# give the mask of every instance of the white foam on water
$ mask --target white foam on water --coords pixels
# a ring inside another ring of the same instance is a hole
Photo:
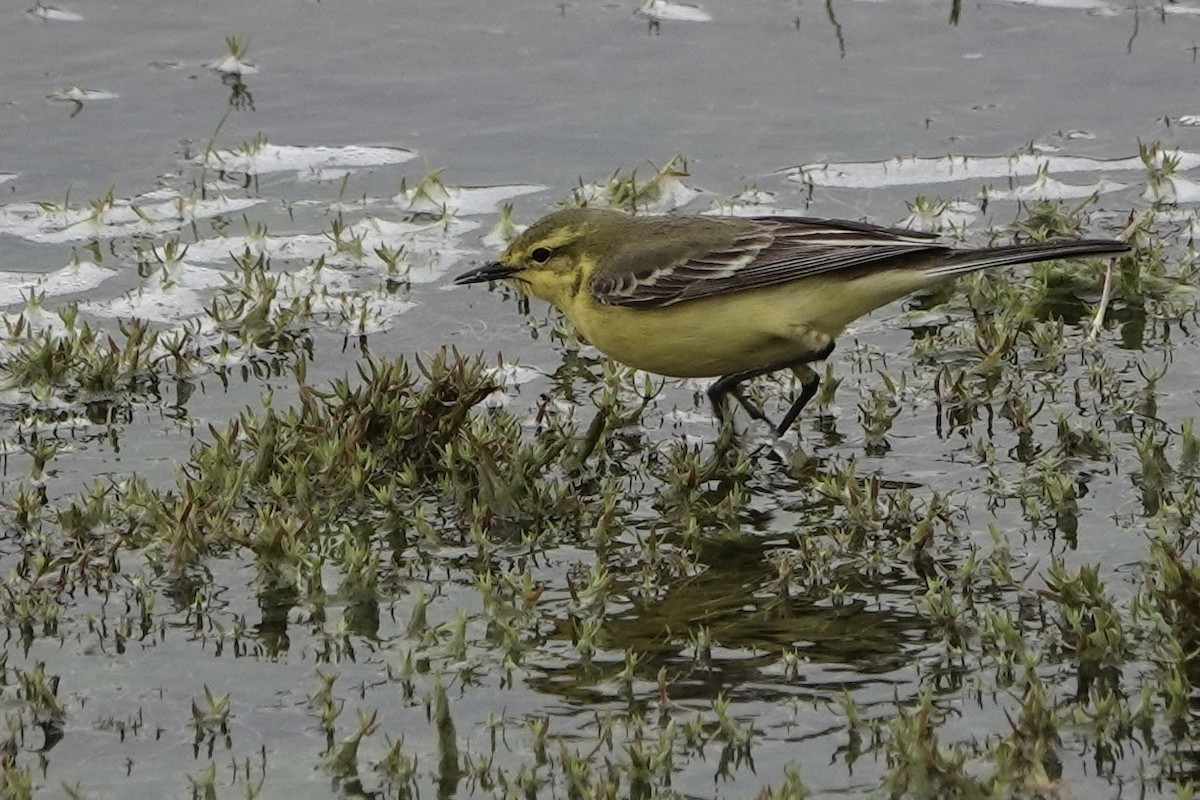
[[[377,252],[385,248],[399,252],[395,271],[386,277],[417,283],[430,283],[438,280],[456,263],[474,251],[463,248],[462,240],[465,235],[479,226],[479,222],[450,217],[433,221],[388,220],[374,217],[365,217],[339,231],[340,241],[334,241],[332,232],[248,235],[209,238],[188,244],[187,261],[201,264],[227,264],[249,252],[252,257],[308,263],[323,259],[326,266],[378,275],[391,268]]]
[[[1112,4],[1104,0],[1000,0],[1003,2],[1014,5],[1038,6],[1043,8],[1113,13],[1120,10]]]
[[[249,75],[256,74],[260,71],[257,66],[251,63],[243,61],[231,54],[227,54],[222,57],[213,61],[203,64],[206,68],[222,74],[233,75]]]
[[[0,206],[0,233],[7,233],[35,243],[60,244],[135,235],[155,235],[173,232],[194,221],[245,210],[261,203],[259,199],[218,197],[203,200],[175,196],[165,201],[157,191],[153,197],[149,195],[132,200],[118,199],[92,207],[61,207],[50,204],[18,203]]]
[[[1102,159],[1036,153],[1007,156],[972,156],[952,155],[937,157],[900,157],[879,161],[805,164],[785,171],[789,180],[830,188],[873,188],[930,184],[985,179],[1031,177],[1043,172],[1055,174],[1078,172],[1144,171],[1145,165],[1139,157],[1106,160]],[[1200,154],[1186,151],[1159,151],[1155,155],[1152,163],[1161,164],[1164,158],[1179,158],[1179,169],[1189,169],[1200,165]]]
[[[73,85],[72,86],[55,89],[47,98],[60,101],[80,103],[116,99],[120,96],[117,93],[105,90],[87,89]]]
[[[24,302],[33,295],[43,295],[47,298],[83,292],[96,288],[117,274],[115,270],[100,266],[92,262],[80,261],[48,273],[34,273],[0,272],[0,306],[8,306]]]
[[[227,282],[229,275],[219,270],[206,269],[184,262],[180,262],[156,271],[139,286],[120,297],[81,303],[80,309],[96,316],[123,319],[133,318],[162,323],[178,323],[193,319],[203,314],[206,303],[210,301],[213,291]]]
[[[219,150],[211,151],[198,159],[211,168],[254,174],[265,174],[281,172],[317,172],[334,168],[344,169],[383,166],[404,163],[416,157],[416,152],[397,147],[361,146],[357,145],[334,147],[328,146],[299,146],[277,145],[261,142],[239,150]]]
[[[687,205],[704,192],[687,185],[676,175],[660,175],[644,183],[637,184],[637,192],[636,203],[639,211],[646,213],[666,213]],[[614,195],[614,184],[607,182],[583,184],[574,191],[580,204],[604,206],[610,206],[618,199],[618,205],[627,206]],[[627,184],[619,183],[619,191],[623,191]]]
[[[389,330],[398,316],[413,308],[416,304],[401,294],[377,290],[352,291],[335,294],[321,294],[314,297],[311,306],[314,318],[329,328],[351,336],[379,333]]]
[[[248,251],[254,257],[263,256],[274,259],[314,260],[331,252],[332,242],[328,236],[321,234],[288,234],[278,236],[266,235],[260,236],[238,235],[205,239],[188,244],[188,260],[199,263],[214,264],[227,263],[236,258],[240,258]]]
[[[1158,178],[1149,184],[1143,194],[1143,198],[1151,201],[1172,204],[1188,204],[1200,202],[1200,183],[1178,174],[1173,174],[1168,176]]]
[[[524,230],[526,226],[517,226],[506,216],[495,224],[486,234],[481,237],[480,241],[483,246],[491,250],[503,250],[517,236]]]
[[[480,215],[494,212],[505,202],[518,196],[544,191],[549,187],[538,185],[511,185],[468,187],[448,187],[435,180],[428,180],[410,189],[404,189],[391,199],[399,209],[416,213],[439,214],[445,213],[468,216]]]
[[[713,19],[712,15],[699,6],[691,4],[676,2],[672,0],[648,0],[634,12],[635,14],[656,21],[663,21],[708,22]]]
[[[66,10],[53,6],[48,6],[39,2],[27,12],[33,17],[48,21],[71,22],[77,22],[85,20],[84,16],[75,12]]]
[[[911,206],[909,215],[897,223],[896,227],[934,233],[963,230],[978,218],[980,211],[978,205],[965,201],[954,201],[935,204],[929,207]]]
[[[487,375],[496,379],[497,383],[505,387],[511,387],[528,383],[543,377],[543,373],[539,370],[514,363],[503,363],[495,367],[490,367],[484,370]]]
[[[1058,200],[1081,199],[1094,195],[1115,192],[1128,188],[1128,184],[1119,183],[1102,177],[1094,183],[1086,184],[1067,184],[1042,173],[1035,181],[1009,189],[999,189],[986,186],[980,194],[990,199],[1023,201],[1040,200]]]

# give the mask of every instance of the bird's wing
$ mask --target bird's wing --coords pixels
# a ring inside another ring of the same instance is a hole
[[[644,246],[636,258],[654,263],[650,268],[619,263],[595,277],[589,288],[597,301],[609,305],[632,307],[661,307],[684,301],[790,282],[802,278],[851,269],[896,259],[896,266],[911,262],[906,256],[917,254],[939,255],[950,249],[934,243],[936,234],[887,228],[846,221],[796,217],[759,217],[742,220],[747,223],[725,245],[714,247],[704,245],[661,254],[663,258],[647,258]]]

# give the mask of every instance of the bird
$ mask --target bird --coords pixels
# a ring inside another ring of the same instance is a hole
[[[455,277],[456,286],[501,280],[556,307],[593,346],[614,360],[643,371],[676,378],[717,378],[706,391],[719,420],[726,421],[730,393],[753,418],[772,424],[766,414],[745,395],[741,386],[754,378],[789,368],[799,380],[800,391],[774,433],[783,437],[817,391],[820,377],[811,365],[831,356],[836,338],[856,319],[893,301],[961,275],[985,269],[1057,259],[1124,254],[1132,248],[1125,242],[1111,239],[1073,239],[966,249],[940,243],[936,234],[847,220],[799,216],[634,215],[611,209],[580,207],[551,211],[514,238],[497,259]]]

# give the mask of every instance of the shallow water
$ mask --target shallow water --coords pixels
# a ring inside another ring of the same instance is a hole
[[[1020,368],[1050,405],[1031,428],[1044,454],[1056,443],[1054,412],[1103,431],[1114,456],[1057,461],[1080,485],[1074,523],[1028,505],[1030,477],[1049,473],[998,409],[956,426],[931,397],[938,368],[973,363],[969,347],[924,360],[912,354],[919,324],[898,305],[858,322],[831,360],[844,383],[824,422],[809,416],[797,426],[816,467],[787,465],[792,453],[756,455],[743,506],[717,481],[700,493],[708,518],[699,541],[676,527],[672,494],[649,477],[623,483],[617,544],[598,548],[585,529],[530,546],[503,540],[487,568],[461,528],[398,546],[382,542],[378,598],[350,594],[334,536],[319,543],[321,591],[301,596],[244,548],[180,566],[112,527],[109,568],[54,599],[55,626],[23,616],[45,583],[18,574],[53,528],[16,524],[17,495],[44,490],[52,507],[135,474],[170,489],[188,450],[271,390],[275,409],[295,404],[298,392],[283,348],[236,342],[251,315],[241,308],[225,326],[205,315],[243,252],[269,257],[276,299],[301,304],[309,386],[350,373],[365,357],[429,357],[441,344],[523,365],[497,402],[525,418],[579,360],[595,373],[590,350],[566,357],[536,304],[531,322],[495,291],[447,289],[448,278],[497,250],[489,236],[505,202],[520,225],[619,169],[646,179],[680,152],[689,161],[660,210],[694,193],[687,210],[784,211],[969,231],[977,242],[1041,197],[1073,203],[1097,191],[1090,232],[1110,235],[1158,200],[1155,235],[1180,266],[1196,221],[1195,27],[1200,6],[987,2],[963,7],[954,25],[949,3],[852,2],[826,5],[768,0],[704,6],[705,15],[660,4],[657,27],[630,2],[551,3],[63,2],[0,19],[0,301],[6,303],[5,373],[22,341],[15,320],[61,334],[57,309],[77,301],[83,319],[116,336],[120,320],[136,315],[167,334],[187,330],[203,353],[193,370],[106,393],[70,388],[44,396],[10,380],[1,396],[7,533],[0,555],[9,583],[6,716],[25,731],[3,755],[48,796],[77,785],[86,797],[185,794],[211,762],[223,792],[243,795],[262,775],[262,797],[406,796],[379,776],[389,743],[403,738],[425,795],[503,796],[523,766],[537,774],[536,796],[568,796],[560,750],[618,766],[624,795],[747,797],[779,784],[792,760],[817,796],[885,795],[891,755],[846,719],[842,696],[884,729],[925,690],[936,691],[938,741],[963,747],[980,775],[1023,699],[977,626],[962,652],[941,633],[918,560],[906,547],[838,533],[843,508],[822,498],[811,482],[843,469],[928,501],[940,491],[957,505],[933,556],[948,574],[995,549],[989,525],[1006,537],[1021,586],[1000,585],[979,606],[1028,617],[1055,557],[1074,568],[1097,563],[1134,639],[1130,597],[1144,590],[1149,533],[1165,524],[1191,546],[1192,522],[1156,512],[1132,430],[1160,429],[1178,482],[1190,477],[1175,438],[1198,402],[1189,286],[1176,287],[1187,314],[1119,307],[1094,351],[1081,341],[1089,310],[1068,298],[1070,358],[1044,374],[1028,352]],[[1061,727],[1059,784],[1067,796],[1174,795],[1174,779],[1196,772],[1191,735],[1171,732],[1160,700],[1149,737],[1105,737],[1079,720]],[[660,468],[684,437],[710,442],[717,433],[693,385],[670,385],[602,467],[612,475]],[[479,579],[526,576],[541,587],[533,620],[520,617],[525,659],[509,670]],[[1056,619],[1026,620],[1025,641],[1044,633],[1047,654],[1034,668],[1071,712],[1077,671]],[[1110,420],[1088,392],[1096,352],[1131,395],[1160,367],[1151,408]],[[695,719],[703,737],[673,746],[668,782],[630,783],[631,749]],[[829,586],[817,592],[780,578],[779,562],[811,536],[835,539]],[[445,677],[461,754],[495,759],[490,769],[458,777],[438,758],[434,676]],[[858,420],[884,372],[906,377],[885,450],[871,449]],[[357,708],[380,713],[356,756],[363,773],[330,763],[328,743],[351,735]],[[41,662],[57,677],[62,713],[44,715],[19,680]],[[1153,141],[1180,152],[1177,174],[1151,189],[1137,147]],[[1141,643],[1120,666],[1128,697],[1156,681],[1151,644]],[[242,82],[214,71],[230,35],[249,41]],[[233,703],[227,726],[194,723],[207,689]],[[579,595],[597,564],[613,573],[597,611]],[[753,746],[739,751],[714,705],[726,699]],[[335,675],[336,723],[320,723],[322,675]],[[428,633],[409,624],[418,592],[430,597]],[[576,379],[584,428],[597,381]],[[906,206],[920,195],[955,203],[925,215]],[[393,275],[376,249],[403,246],[403,270]],[[59,446],[43,472],[29,453],[39,440]],[[548,725],[551,756],[530,758],[542,719]],[[581,657],[581,629],[601,625],[596,653]],[[944,319],[951,331],[971,324],[961,304]],[[646,541],[662,537],[663,561],[648,562]],[[451,641],[461,613],[466,654]],[[631,653],[639,660],[630,679],[618,677]],[[747,450],[765,442],[749,428]]]

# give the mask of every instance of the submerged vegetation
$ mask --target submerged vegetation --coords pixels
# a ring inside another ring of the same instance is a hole
[[[1190,797],[1197,769],[1196,693],[1200,590],[1196,535],[1200,449],[1194,423],[1195,217],[1179,211],[1181,155],[1144,147],[1146,209],[1104,210],[1097,194],[1083,202],[1020,199],[1010,220],[984,233],[969,222],[1013,199],[985,191],[981,205],[915,198],[909,222],[951,236],[1031,239],[1125,230],[1137,249],[1115,264],[1107,312],[1091,335],[1108,263],[1075,260],[971,278],[866,321],[832,359],[797,440],[778,441],[740,415],[731,431],[710,420],[702,386],[654,379],[602,360],[558,320],[516,298],[504,308],[539,338],[537,370],[498,357],[466,299],[430,289],[455,261],[504,241],[524,213],[494,207],[538,187],[452,187],[435,171],[386,199],[355,196],[345,170],[361,163],[400,165],[412,154],[387,148],[279,148],[259,137],[238,148],[188,150],[181,189],[134,200],[54,201],[3,208],[5,229],[75,249],[63,270],[16,285],[0,342],[5,457],[0,615],[9,643],[1,657],[0,797],[112,795],[128,791],[252,797],[336,791],[339,796],[640,798],[661,797],[1088,797],[1117,792]],[[644,180],[622,173],[576,187],[569,201],[660,212],[702,199],[678,158]],[[274,216],[307,232],[269,233],[257,175],[283,162],[322,178],[334,194],[316,211],[283,197]],[[777,213],[776,197],[756,186],[712,205],[733,213]],[[249,103],[245,40],[231,39],[223,69],[241,104]],[[752,386],[755,402],[785,406],[794,387],[776,378]],[[793,175],[812,194],[823,172],[815,167]],[[492,231],[474,230],[483,213],[498,219]]]

